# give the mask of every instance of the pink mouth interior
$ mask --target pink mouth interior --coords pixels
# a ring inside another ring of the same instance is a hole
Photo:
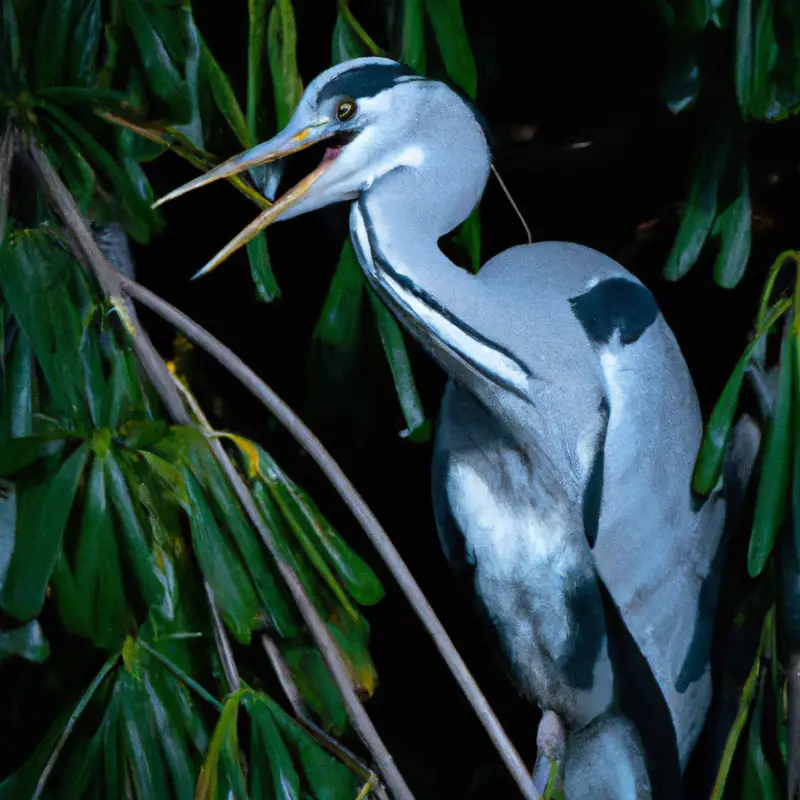
[[[323,158],[323,162],[329,161],[335,159],[340,154],[341,150],[341,146],[328,147]]]

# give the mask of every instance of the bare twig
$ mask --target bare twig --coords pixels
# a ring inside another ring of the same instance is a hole
[[[398,800],[412,800],[412,794],[355,693],[345,664],[335,643],[299,581],[287,563],[262,518],[249,491],[219,441],[212,440],[209,444],[251,521],[269,550],[313,637],[340,691],[352,725],[372,755],[389,788]],[[34,142],[29,142],[29,152],[41,182],[49,193],[59,214],[78,245],[105,294],[116,304],[120,305],[133,321],[135,317],[125,293],[135,296],[127,290],[138,285],[122,276],[105,258],[95,242],[71,195],[43,153]],[[141,328],[132,331],[134,344],[142,365],[176,422],[187,425],[189,417],[168,369]]]
[[[422,622],[484,727],[526,800],[540,800],[541,796],[535,789],[523,762],[438,618],[394,546],[371,510],[333,458],[316,437],[290,408],[236,354],[178,309],[139,284],[125,280],[124,291],[170,322],[187,338],[205,350],[223,365],[264,404],[315,461],[340,495],[368,536]]]
[[[290,671],[274,641],[264,633],[261,637],[262,645],[284,693],[296,717],[305,718],[307,714],[301,695],[293,679]]]
[[[46,783],[67,740],[78,720],[107,675],[115,666],[119,658],[118,652],[106,662],[82,696],[68,720],[40,776],[32,796],[30,800],[39,800],[45,787]]]
[[[234,692],[240,690],[240,680],[230,644],[216,604],[214,593],[209,583],[205,580],[204,585],[212,618],[212,624],[215,642],[219,653],[229,692]]]

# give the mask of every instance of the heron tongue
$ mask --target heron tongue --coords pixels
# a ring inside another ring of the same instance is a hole
[[[341,146],[328,147],[323,158],[323,162],[335,159],[340,154],[341,150]]]

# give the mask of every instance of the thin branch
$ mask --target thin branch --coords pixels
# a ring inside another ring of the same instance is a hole
[[[274,641],[267,634],[262,634],[261,639],[262,645],[284,693],[294,713],[295,717],[304,718],[308,716],[300,693],[293,679],[290,671]]]
[[[264,522],[248,489],[219,441],[212,440],[209,444],[250,519],[270,552],[323,657],[341,694],[352,725],[374,758],[379,770],[397,800],[414,800],[412,794],[356,695],[340,651],[297,578],[284,558],[269,529]],[[58,212],[82,251],[105,294],[114,302],[123,307],[131,320],[136,319],[127,299],[122,292],[138,285],[122,276],[105,258],[95,242],[72,197],[45,155],[34,142],[29,142],[29,152],[38,176],[50,195]],[[174,384],[171,374],[140,327],[133,331],[133,340],[143,367],[177,424],[189,424],[190,418]]]
[[[240,677],[236,666],[231,647],[220,616],[213,591],[208,581],[204,581],[204,586],[207,596],[212,619],[212,624],[215,642],[219,653],[229,692],[237,692],[241,687]]]
[[[33,794],[30,800],[39,800],[45,787],[47,781],[65,744],[75,725],[97,690],[107,675],[116,664],[119,658],[118,652],[106,662],[82,696],[68,720],[63,731],[40,776]]]
[[[324,446],[291,409],[238,356],[185,314],[141,285],[125,279],[124,291],[169,322],[187,338],[205,350],[243,383],[268,409],[316,462],[365,531],[433,640],[526,800],[541,800],[541,795],[533,786],[530,776],[523,762],[429,603],[374,514]]]

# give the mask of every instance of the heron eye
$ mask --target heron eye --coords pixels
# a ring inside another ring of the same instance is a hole
[[[355,115],[357,108],[355,100],[347,98],[341,101],[337,107],[336,116],[338,121],[343,122],[349,121]]]

